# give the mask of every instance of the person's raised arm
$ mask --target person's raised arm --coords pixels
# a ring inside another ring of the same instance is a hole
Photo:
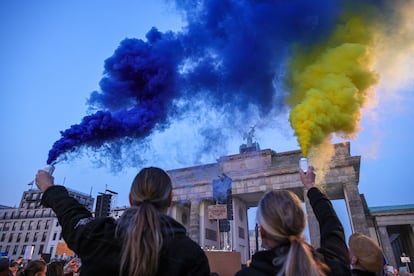
[[[299,172],[301,180],[307,190],[312,189],[310,188],[315,187],[315,177],[314,168],[311,166],[309,166],[307,171],[306,173],[301,169],[299,169]]]
[[[38,170],[38,171],[35,178],[36,185],[39,189],[40,191],[45,192],[49,187],[54,186],[54,177],[44,170]]]
[[[330,267],[331,271],[330,275],[349,275],[349,264],[348,251],[345,240],[345,236],[343,227],[330,201],[325,194],[320,191],[316,186],[315,181],[316,176],[313,167],[309,166],[307,173],[299,169],[300,178],[303,184],[308,191],[307,194],[314,213],[318,221],[320,230],[320,248],[316,249],[324,256],[325,263]]]
[[[44,207],[52,208],[56,215],[62,228],[62,234],[66,242],[72,250],[73,250],[78,254],[81,243],[83,232],[77,231],[82,227],[77,227],[83,225],[92,220],[92,214],[81,204],[77,200],[70,196],[66,188],[58,185],[54,185],[54,177],[44,170],[39,170],[36,175],[35,181],[37,186],[43,193],[41,202]]]

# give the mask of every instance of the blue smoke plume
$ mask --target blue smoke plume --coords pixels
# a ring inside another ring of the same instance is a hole
[[[88,101],[92,114],[84,117],[81,122],[61,132],[61,138],[55,142],[49,153],[47,164],[54,163],[67,154],[84,147],[99,150],[111,149],[112,144],[117,145],[135,140],[143,140],[156,130],[167,129],[172,120],[185,115],[193,101],[202,99],[214,106],[225,106],[227,121],[203,132],[207,139],[216,141],[226,139],[221,133],[220,129],[234,127],[234,114],[248,117],[247,108],[254,105],[263,118],[271,112],[284,112],[283,93],[275,90],[275,83],[287,56],[289,48],[296,43],[310,45],[317,43],[330,30],[338,16],[340,8],[340,0],[324,1],[293,0],[289,1],[271,0],[215,0],[203,1],[177,0],[176,5],[185,18],[186,26],[179,32],[168,32],[162,33],[154,27],[147,33],[145,41],[140,39],[124,39],[112,56],[105,60],[103,77],[99,84],[101,89],[92,93]],[[214,134],[214,139],[206,136]]]

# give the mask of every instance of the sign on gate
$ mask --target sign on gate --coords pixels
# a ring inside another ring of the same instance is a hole
[[[212,219],[216,220],[221,219],[227,219],[227,205],[225,204],[215,204],[217,205],[212,205],[208,206],[208,219]]]

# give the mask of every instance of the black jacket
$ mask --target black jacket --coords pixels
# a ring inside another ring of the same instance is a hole
[[[378,275],[374,272],[365,271],[357,269],[352,269],[351,271],[351,275],[354,276],[375,276]]]
[[[62,186],[52,186],[45,191],[42,198],[42,204],[53,209],[62,227],[62,234],[64,239],[70,248],[80,257],[82,262],[81,275],[87,275],[114,276],[119,275],[120,257],[122,242],[115,234],[117,225],[117,221],[112,218],[93,218],[91,214],[88,210],[69,195],[66,189]],[[161,220],[163,235],[163,246],[160,253],[160,263],[157,276],[168,275],[204,275],[208,276],[210,272],[207,258],[203,250],[193,241],[187,236],[185,228],[179,223],[169,216],[163,215]]]
[[[314,258],[317,258],[325,262],[329,267],[331,271],[328,275],[350,275],[350,265],[348,255],[348,251],[345,240],[344,230],[341,223],[336,214],[329,199],[317,188],[310,188],[307,194],[314,212],[319,223],[321,239],[320,244],[320,248],[312,250]],[[275,257],[286,255],[289,250],[290,243],[270,250],[260,251],[253,255],[250,266],[238,272],[236,276],[263,275],[275,275],[281,270],[281,265],[274,265],[272,264]]]

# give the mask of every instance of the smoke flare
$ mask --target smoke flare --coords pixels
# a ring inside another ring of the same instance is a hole
[[[258,117],[252,118],[249,109],[254,108],[263,117],[271,113],[284,112],[284,91],[275,91],[275,83],[280,72],[280,66],[285,59],[287,49],[292,42],[311,44],[325,35],[331,27],[337,14],[337,1],[318,1],[296,0],[287,2],[275,1],[251,1],[215,0],[211,1],[177,1],[177,7],[182,10],[187,23],[182,32],[171,32],[161,33],[155,28],[149,31],[145,41],[138,39],[125,39],[112,56],[105,61],[104,76],[100,83],[100,91],[93,92],[89,100],[90,108],[93,113],[85,117],[81,122],[60,133],[61,137],[50,150],[47,164],[66,158],[68,153],[87,147],[113,154],[111,145],[125,141],[125,148],[132,141],[140,142],[153,133],[167,128],[172,121],[194,112],[191,103],[203,100],[211,106],[211,110],[219,110],[226,113],[224,121],[215,126],[199,127],[204,139],[199,142],[207,144],[228,139],[221,130],[228,129],[237,132],[247,124],[254,124]]]
[[[370,91],[380,76],[372,69],[372,64],[382,64],[377,53],[388,53],[392,43],[384,43],[386,34],[396,40],[394,31],[392,37],[386,26],[401,26],[400,21],[408,22],[405,15],[411,15],[400,7],[412,6],[403,1],[365,1],[343,0],[242,1],[230,0],[192,1],[180,0],[175,2],[186,23],[180,32],[160,32],[154,27],[147,34],[145,40],[128,38],[122,41],[112,56],[105,60],[103,77],[99,84],[100,89],[92,93],[88,101],[90,113],[77,124],[61,132],[61,138],[55,142],[48,156],[48,164],[68,158],[69,154],[87,148],[116,160],[126,159],[130,148],[134,149],[130,162],[123,162],[124,167],[140,161],[148,138],[155,134],[166,132],[172,124],[200,112],[198,103],[203,102],[210,113],[208,118],[221,118],[215,123],[201,119],[191,126],[199,135],[202,155],[215,151],[230,138],[229,133],[237,133],[248,125],[266,126],[266,122],[287,111],[286,100],[291,109],[290,122],[304,155],[308,155],[311,148],[319,145],[333,134],[354,135],[359,129],[361,111],[370,96]],[[285,77],[285,87],[280,84]],[[214,112],[221,114],[215,117]]]

